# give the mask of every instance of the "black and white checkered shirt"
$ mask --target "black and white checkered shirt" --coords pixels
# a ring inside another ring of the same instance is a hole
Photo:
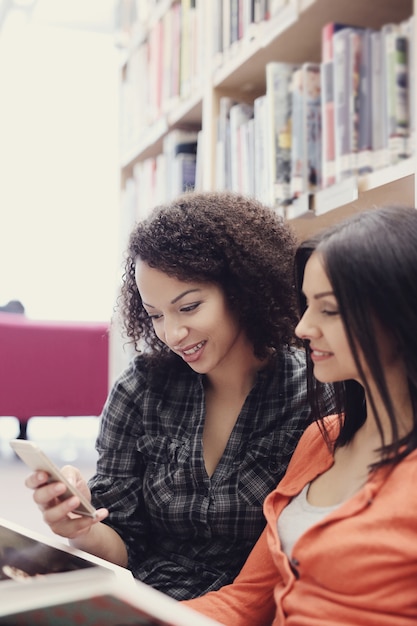
[[[306,398],[305,355],[300,350],[284,351],[275,358],[272,366],[260,372],[235,425],[222,458],[212,476],[207,475],[203,459],[202,440],[205,408],[203,378],[179,359],[178,367],[171,368],[160,385],[151,384],[146,355],[136,357],[114,386],[104,409],[97,444],[99,455],[96,474],[89,482],[95,507],[108,507],[111,516],[105,521],[121,535],[128,549],[129,566],[135,577],[177,599],[191,598],[230,583],[238,573],[265,524],[262,509],[264,499],[282,477],[299,438],[309,422],[309,409]],[[333,409],[329,392],[329,413]]]

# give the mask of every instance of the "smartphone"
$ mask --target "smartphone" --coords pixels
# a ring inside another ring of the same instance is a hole
[[[73,513],[95,517],[96,511],[91,504],[76,487],[72,485],[59,469],[48,457],[37,444],[29,440],[17,439],[10,440],[10,445],[17,454],[26,464],[30,468],[35,471],[41,470],[47,472],[51,478],[46,482],[61,482],[65,484],[67,489],[63,494],[59,496],[59,500],[64,500],[74,495],[78,497],[80,501],[80,507]]]

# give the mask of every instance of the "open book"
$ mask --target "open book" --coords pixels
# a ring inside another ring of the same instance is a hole
[[[60,543],[53,538],[45,537],[0,518],[0,626],[7,626],[128,626],[220,626],[216,622],[198,613],[145,584],[135,580],[129,571],[84,552]]]

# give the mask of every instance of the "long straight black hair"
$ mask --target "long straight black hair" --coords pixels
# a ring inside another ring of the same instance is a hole
[[[374,466],[397,462],[417,447],[417,209],[391,206],[373,209],[355,215],[299,244],[295,260],[295,277],[301,316],[305,310],[306,303],[302,288],[305,265],[313,252],[318,252],[335,295],[353,356],[365,387],[352,380],[335,383],[336,405],[341,421],[341,430],[335,446],[342,446],[348,443],[366,419],[365,388],[374,412],[381,437],[381,461]],[[413,429],[404,437],[399,436],[398,421],[381,361],[376,329],[376,324],[392,338],[405,365],[414,418]],[[389,417],[392,436],[390,443],[385,442],[381,423],[377,413],[372,394],[367,384],[359,358],[358,345],[374,380]],[[320,389],[323,385],[314,378],[312,364],[309,354],[309,342],[306,341],[308,387],[314,418],[321,419],[323,408],[320,404]]]

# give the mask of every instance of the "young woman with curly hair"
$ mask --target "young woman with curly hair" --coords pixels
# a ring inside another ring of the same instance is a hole
[[[231,193],[188,193],[165,206],[157,207],[149,217],[135,226],[129,240],[120,305],[128,338],[134,343],[138,354],[116,382],[103,411],[97,445],[99,456],[96,473],[87,486],[75,468],[65,469],[99,510],[96,520],[85,518],[69,519],[68,514],[76,508],[76,503],[56,501],[58,484],[44,486],[45,475],[31,475],[26,484],[36,489],[34,497],[52,530],[71,539],[76,546],[131,569],[135,577],[177,599],[193,598],[233,581],[265,525],[262,502],[283,475],[298,440],[309,422],[304,354],[292,344],[297,317],[292,267],[296,242],[292,231],[274,211],[252,199]],[[322,401],[331,409],[332,395],[327,387]]]

